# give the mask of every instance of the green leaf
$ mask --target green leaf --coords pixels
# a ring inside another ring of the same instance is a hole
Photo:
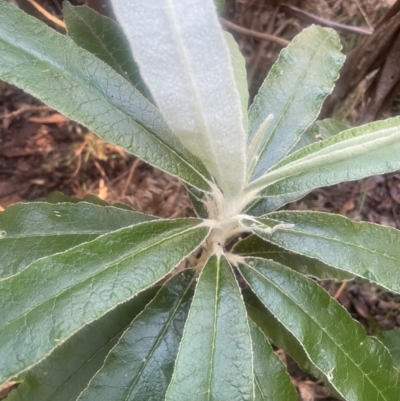
[[[307,354],[302,345],[294,335],[272,315],[257,298],[257,303],[246,304],[248,315],[257,325],[267,338],[277,347],[284,350],[298,364],[300,368],[317,378],[321,380],[325,377],[310,361]]]
[[[252,203],[245,209],[245,213],[251,215],[256,216],[260,216],[269,213],[278,209],[287,204],[295,201],[302,198],[310,192],[307,190],[294,193],[272,196],[266,196],[258,199]]]
[[[397,369],[400,369],[400,327],[392,330],[382,332],[376,337],[384,344],[391,354],[393,359],[394,365]]]
[[[307,130],[303,133],[295,146],[291,149],[290,153],[291,153],[318,141],[326,139],[343,131],[350,128],[350,127],[334,119],[326,119],[317,121]],[[274,211],[289,203],[293,202],[303,197],[311,191],[308,190],[291,193],[272,196],[267,196],[259,199],[252,204],[250,204],[246,210],[246,213],[251,215],[258,216]]]
[[[199,217],[205,219],[209,217],[208,212],[205,205],[206,198],[204,192],[199,191],[195,188],[188,185],[185,185],[188,194],[194,210],[198,218]]]
[[[48,357],[28,372],[17,379],[22,381],[17,390],[11,392],[6,401],[71,401],[76,399],[85,388],[90,380],[101,367],[109,351],[114,347],[122,333],[136,315],[143,310],[145,306],[155,295],[157,288],[153,287],[140,294],[133,299],[118,306],[104,316],[86,326],[60,346]]]
[[[250,333],[245,308],[237,282],[231,269],[225,258],[213,255],[209,260],[200,275],[193,301],[186,324],[173,375],[166,397],[166,401],[194,400],[198,401],[207,400],[253,400],[253,370]]]
[[[63,14],[68,36],[79,46],[93,54],[111,67],[118,73],[130,81],[147,99],[151,98],[150,92],[144,83],[140,75],[138,67],[132,57],[129,44],[120,27],[116,22],[109,18],[98,13],[91,8],[84,6],[73,6],[68,2],[64,0],[63,7]]]
[[[319,114],[323,101],[332,90],[334,82],[338,77],[338,72],[344,61],[344,57],[340,52],[341,47],[338,35],[332,30],[315,26],[311,26],[295,37],[285,50],[283,49],[277,61],[271,69],[249,111],[249,145],[260,128],[265,129],[262,125],[271,113],[274,119],[266,128],[266,132],[261,132],[262,138],[258,152],[258,159],[250,173],[253,180],[258,178],[288,154],[304,132]]]
[[[187,149],[202,160],[211,174],[215,177],[219,186],[227,196],[235,197],[243,189],[246,169],[246,134],[243,127],[242,104],[236,87],[230,54],[219,23],[213,2],[209,0],[200,2],[159,0],[148,1],[136,0],[112,0],[113,9],[130,43],[134,57],[141,69],[141,73],[169,127]]]
[[[39,198],[29,202],[43,202],[55,204],[62,203],[75,203],[73,204],[85,202],[90,203],[95,205],[106,206],[112,206],[117,208],[121,208],[126,210],[133,211],[132,207],[127,204],[123,203],[114,203],[112,204],[104,200],[93,194],[87,194],[82,198],[77,198],[76,196],[72,196],[66,195],[58,191],[55,191],[45,198]]]
[[[263,333],[253,321],[249,319],[253,350],[254,362],[255,388],[255,401],[297,401],[298,397],[295,389],[291,382],[288,374],[284,365],[280,359],[273,351],[271,346]]]
[[[349,129],[351,127],[335,119],[328,118],[321,120],[315,121],[301,136],[294,148],[292,148],[290,153],[294,153],[296,151],[316,142],[330,138],[332,136],[336,135],[345,130]]]
[[[294,270],[302,274],[323,280],[332,279],[342,281],[353,279],[355,276],[347,272],[336,269],[316,259],[311,258],[288,251],[282,248],[270,243],[255,235],[253,235],[238,243],[234,249],[235,253],[244,256],[258,257],[269,260],[273,260]]]
[[[400,169],[400,117],[383,120],[347,130],[323,141],[308,146],[290,155],[277,165],[269,172],[249,186],[249,191],[256,188],[267,187],[260,194],[265,195],[277,195],[309,190],[319,187],[332,185],[341,182],[361,179],[368,176],[390,172]]]
[[[186,150],[171,133],[158,110],[150,103],[127,81],[107,65],[92,54],[76,46],[71,39],[59,34],[44,24],[4,1],[0,1],[0,78],[20,87],[70,118],[84,125],[107,141],[120,146],[151,164],[203,190],[209,191],[209,176],[203,164]]]
[[[169,271],[203,242],[209,230],[196,219],[180,219],[178,220],[158,220],[141,224],[105,234],[90,242],[82,244],[65,252],[38,260],[19,273],[7,279],[0,281],[0,339],[0,384],[36,364],[56,347],[85,325],[99,318],[120,303],[130,299],[165,276]]]
[[[125,210],[111,206],[104,207],[84,202],[78,204],[66,203],[52,204],[41,202],[21,203],[10,206],[4,211],[0,213],[0,230],[5,232],[4,238],[0,239],[0,252],[2,260],[0,266],[0,278],[4,278],[17,273],[36,260],[69,249],[82,243],[91,241],[101,235],[129,226],[156,219],[138,212]]]
[[[267,216],[285,224],[293,224],[295,227],[278,229],[273,235],[264,234],[257,230],[257,235],[287,250],[319,260],[328,265],[366,279],[394,292],[400,293],[400,231],[395,229],[365,222],[354,222],[342,216],[316,212],[276,212]]]
[[[332,298],[315,282],[275,262],[252,258],[246,258],[244,264],[239,264],[239,268],[251,288],[284,327],[292,333],[302,345],[310,360],[320,372],[324,375],[327,382],[348,401],[365,401],[366,399],[392,401],[397,399],[400,389],[400,374],[392,365],[392,359],[386,348],[377,340],[367,336],[361,325],[352,319],[345,309]]]
[[[135,319],[108,356],[103,367],[91,381],[88,387],[80,396],[79,401],[102,400],[131,401],[163,400],[173,372],[175,360],[183,330],[194,292],[193,273],[187,271],[174,277],[163,287],[154,299],[139,316]]]
[[[214,3],[218,13],[221,13],[222,12],[225,5],[225,0],[214,0]]]
[[[247,76],[246,63],[244,58],[239,48],[238,44],[232,35],[228,32],[224,32],[224,36],[228,47],[230,52],[231,60],[236,86],[239,92],[241,103],[243,119],[243,126],[247,134],[248,128],[248,113],[249,93],[248,89]]]

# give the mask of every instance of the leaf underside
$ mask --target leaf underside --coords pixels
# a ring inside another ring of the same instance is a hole
[[[155,0],[144,2],[140,0],[113,0],[114,11],[126,34],[129,39],[134,57],[140,67],[142,75],[169,127],[187,149],[202,160],[223,191],[227,196],[238,195],[244,186],[246,167],[246,133],[243,127],[242,104],[236,84],[229,50],[216,14],[212,0],[201,0],[201,6],[197,6],[196,1],[191,3],[167,0]]]

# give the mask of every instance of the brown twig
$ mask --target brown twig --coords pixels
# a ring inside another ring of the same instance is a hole
[[[0,116],[0,119],[13,118],[22,114],[26,112],[37,112],[48,111],[52,111],[53,109],[47,106],[24,106],[26,107],[21,107],[21,108],[10,113],[5,114]]]
[[[364,35],[370,35],[374,32],[372,29],[364,27],[355,27],[339,23],[332,21],[326,19],[304,11],[299,8],[289,5],[285,4],[281,4],[280,9],[287,14],[291,15],[299,19],[309,23],[315,23],[324,26],[347,32],[359,34]]]
[[[226,27],[231,29],[232,30],[246,35],[255,37],[259,39],[264,40],[270,41],[278,44],[282,46],[286,46],[290,43],[288,40],[269,34],[263,33],[253,30],[242,27],[235,24],[223,18],[220,18],[221,23]]]
[[[124,198],[129,185],[132,179],[134,172],[140,163],[140,159],[137,158],[132,164],[131,168],[130,168],[128,176],[124,184],[124,186],[119,197]]]
[[[337,300],[340,296],[345,288],[347,284],[347,281],[343,281],[345,282],[342,282],[340,286],[336,292],[334,296],[334,299]]]
[[[368,16],[364,10],[362,6],[359,2],[359,0],[355,0],[355,2],[358,8],[363,16],[364,19],[371,30],[373,30],[373,27],[368,17]]]
[[[33,0],[26,0],[34,7],[46,18],[58,26],[64,29],[66,29],[66,24],[61,20],[54,16],[41,6],[38,4]]]

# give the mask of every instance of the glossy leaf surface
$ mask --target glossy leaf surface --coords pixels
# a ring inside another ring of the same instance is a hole
[[[264,334],[253,321],[249,319],[253,350],[254,363],[255,401],[297,401],[298,397],[295,389],[291,382],[285,366],[277,355],[273,352],[272,348]]]
[[[104,207],[84,202],[77,204],[67,203],[51,204],[43,202],[25,204],[21,203],[10,206],[4,211],[0,213],[0,230],[5,232],[4,238],[0,239],[0,253],[1,257],[0,272],[0,278],[4,278],[17,273],[36,260],[68,249],[85,242],[93,240],[99,236],[125,227],[154,219],[153,217],[136,212],[125,210],[111,206]]]
[[[49,27],[6,2],[0,0],[0,78],[21,88],[72,119],[84,125],[107,141],[120,146],[151,164],[203,190],[209,190],[208,174],[202,163],[187,151],[171,133],[158,110],[139,93],[133,86],[110,67],[90,53],[76,46],[72,40],[57,33]]]
[[[178,1],[162,0],[145,1],[137,0],[112,0],[113,9],[130,43],[134,57],[141,69],[141,73],[169,127],[187,149],[202,160],[210,172],[216,179],[220,187],[227,196],[237,195],[242,189],[245,181],[246,162],[245,158],[246,144],[246,136],[243,126],[242,105],[235,82],[230,53],[217,17],[215,7],[212,0],[182,0]]]
[[[157,288],[153,287],[145,291],[126,303],[120,305],[99,319],[86,326],[60,346],[48,357],[28,372],[23,374],[18,379],[22,381],[17,390],[12,392],[6,401],[75,401],[97,371],[101,368],[108,353],[117,342],[126,327],[130,324],[133,319],[155,295]]]
[[[268,116],[272,113],[273,119],[263,134],[263,140],[260,145],[258,154],[259,159],[252,173],[252,180],[258,178],[289,153],[290,149],[296,144],[302,134],[316,118],[327,95],[331,92],[334,82],[338,77],[338,72],[344,60],[344,56],[340,52],[341,46],[338,36],[333,30],[312,26],[295,37],[291,44],[281,52],[277,61],[271,69],[249,111],[249,142],[253,138]]]
[[[354,222],[342,216],[313,212],[277,212],[268,215],[273,219],[289,224],[294,224],[294,228],[278,230],[272,235],[256,232],[264,239],[290,251],[313,258],[317,259],[328,265],[374,282],[394,292],[400,292],[400,231],[395,229],[370,223],[360,222]]]
[[[63,2],[63,14],[68,36],[79,46],[93,54],[111,67],[119,74],[127,79],[148,99],[150,94],[140,75],[139,70],[131,55],[129,43],[125,37],[121,28],[116,22],[109,18],[100,14],[91,8],[84,6],[73,6],[68,2]]]
[[[314,277],[323,280],[331,279],[342,281],[353,279],[354,275],[344,271],[336,269],[331,266],[324,263],[319,260],[294,253],[268,242],[257,236],[252,235],[238,243],[234,249],[235,253],[244,256],[258,257],[269,260],[273,260],[304,275]]]
[[[400,370],[400,327],[395,329],[381,332],[377,337],[387,348],[391,354],[393,359],[394,365],[396,368]]]
[[[83,326],[100,317],[120,303],[130,299],[162,278],[185,257],[201,244],[208,232],[207,228],[199,225],[200,221],[195,219],[183,219],[179,220],[159,220],[125,228],[99,237],[91,242],[82,244],[65,252],[36,261],[19,273],[7,279],[0,281],[0,307],[2,311],[0,319],[0,383],[33,366]]]
[[[234,401],[253,400],[253,368],[250,335],[246,312],[239,288],[233,273],[227,261],[222,257],[218,257],[214,255],[209,260],[200,275],[179,350],[174,372],[166,397],[166,401],[187,401],[230,400]]]
[[[319,187],[332,185],[344,181],[356,180],[373,175],[387,173],[400,169],[400,160],[398,156],[400,152],[400,116],[383,121],[378,121],[359,127],[349,129],[323,141],[308,146],[294,153],[283,160],[257,182],[251,183],[254,188],[268,187],[260,194],[267,195],[277,195],[309,190]]]
[[[296,363],[306,372],[321,380],[324,379],[324,375],[317,369],[308,358],[308,356],[302,345],[293,334],[272,315],[257,298],[257,301],[246,305],[247,307],[248,315],[257,325],[264,334],[276,347],[284,350],[287,354],[291,356]]]
[[[154,299],[139,316],[135,319],[108,356],[103,367],[91,381],[88,387],[80,396],[79,401],[97,401],[103,399],[107,399],[115,401],[136,401],[163,400],[173,372],[175,360],[194,290],[193,272],[183,272],[171,279],[160,291]]]
[[[286,329],[290,331],[302,345],[310,360],[330,384],[348,401],[365,401],[365,399],[392,401],[398,396],[400,389],[400,374],[392,365],[392,359],[389,353],[381,343],[375,339],[367,336],[361,325],[353,320],[344,308],[333,299],[315,282],[275,262],[250,258],[246,260],[246,265],[240,263],[240,270],[255,293]]]

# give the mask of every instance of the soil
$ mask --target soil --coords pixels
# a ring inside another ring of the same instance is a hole
[[[137,210],[163,217],[194,216],[194,212],[185,190],[179,181],[142,162],[118,147],[105,143],[85,128],[70,120],[14,87],[0,81],[0,211],[16,202],[45,198],[55,190],[82,198],[88,194],[93,194],[111,203],[125,202]],[[323,211],[340,214],[355,220],[362,220],[400,228],[400,171],[316,190],[301,200],[288,206],[289,209]],[[346,283],[326,282],[320,283],[347,308],[353,317],[361,322],[371,335],[400,326],[400,297],[358,280]],[[308,24],[279,10],[276,1],[228,0],[223,15],[229,21],[254,31],[268,33],[289,41]],[[378,2],[371,0],[346,1],[302,0],[288,3],[326,19],[354,26],[373,26],[393,2],[389,0]],[[253,97],[282,47],[276,43],[261,40],[251,35],[232,31],[238,41],[247,63],[250,90]],[[285,355],[281,353],[283,359],[288,363],[302,400],[335,400],[324,386],[300,371]],[[38,2],[53,15],[61,18],[60,0],[43,0]],[[344,33],[342,38],[346,52],[360,42],[360,34]],[[385,117],[399,114],[399,100],[382,112]],[[357,111],[357,100],[354,107],[346,117],[349,122]]]

